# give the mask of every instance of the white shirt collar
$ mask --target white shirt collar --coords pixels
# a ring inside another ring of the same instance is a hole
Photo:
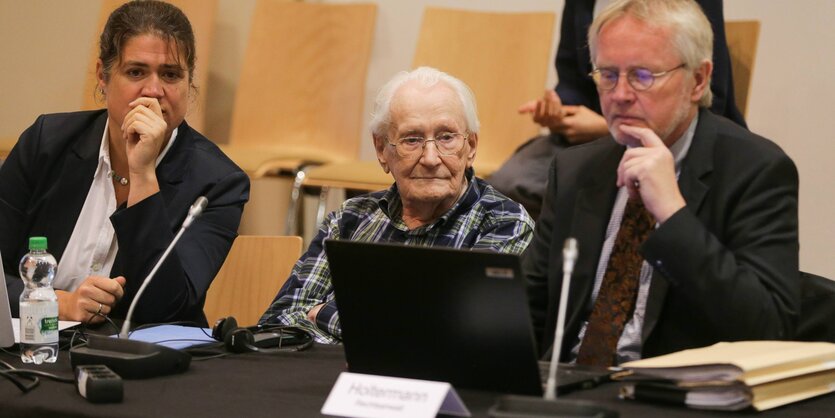
[[[676,172],[680,172],[681,164],[688,153],[694,137],[697,124],[699,117],[698,111],[696,115],[693,119],[687,129],[678,140],[673,143],[669,148],[674,157]]]

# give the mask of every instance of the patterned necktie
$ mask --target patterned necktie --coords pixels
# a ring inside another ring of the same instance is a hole
[[[579,350],[578,363],[601,367],[607,367],[614,364],[617,344],[626,323],[634,311],[643,259],[638,252],[639,247],[646,239],[654,223],[652,215],[647,211],[639,198],[629,198],[624,212],[623,217],[595,303]]]

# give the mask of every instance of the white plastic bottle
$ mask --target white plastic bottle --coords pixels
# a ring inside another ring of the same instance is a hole
[[[19,267],[20,276],[25,286],[20,298],[20,336],[21,360],[25,363],[54,363],[57,359],[59,345],[58,338],[58,301],[52,285],[57,267],[57,263],[54,257],[47,252],[47,239],[43,237],[29,237],[29,251],[21,260]]]

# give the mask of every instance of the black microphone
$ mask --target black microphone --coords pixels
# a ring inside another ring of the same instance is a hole
[[[124,378],[145,378],[160,375],[184,372],[189,367],[191,356],[186,352],[151,343],[128,339],[132,315],[140,297],[160,267],[167,258],[184,232],[200,215],[209,202],[204,196],[200,196],[190,208],[187,216],[175,237],[150,272],[143,281],[129,308],[118,339],[90,334],[86,343],[70,349],[70,357],[72,368],[79,365],[104,364]]]
[[[542,398],[527,396],[517,396],[513,395],[501,397],[489,412],[491,416],[497,417],[501,416],[526,417],[563,417],[616,418],[620,415],[615,411],[598,406],[590,401],[557,399],[556,394],[557,379],[556,377],[563,339],[565,316],[571,276],[578,256],[577,240],[570,237],[564,242],[563,255],[563,277],[556,326],[546,390]]]

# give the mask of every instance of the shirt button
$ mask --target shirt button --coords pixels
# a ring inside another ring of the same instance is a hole
[[[100,263],[94,263],[92,266],[92,270],[96,272],[100,271],[102,268],[102,264]]]

